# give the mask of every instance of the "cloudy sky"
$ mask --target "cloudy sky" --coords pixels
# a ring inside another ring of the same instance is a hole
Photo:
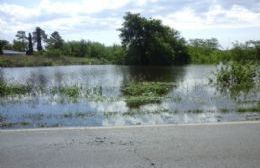
[[[108,45],[115,43],[120,43],[117,29],[121,27],[122,22],[122,18],[127,11],[139,13],[146,17],[151,17],[161,19],[165,25],[167,25],[180,31],[182,35],[187,39],[194,38],[206,38],[217,37],[224,48],[231,46],[232,42],[237,41],[256,40],[260,40],[260,0],[0,0],[0,39],[12,40],[18,30],[24,30],[28,32],[33,31],[36,26],[40,26],[48,33],[58,30],[65,40],[77,40],[82,39],[98,41]]]

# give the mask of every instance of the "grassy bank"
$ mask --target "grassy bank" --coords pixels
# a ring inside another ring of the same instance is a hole
[[[110,64],[110,62],[104,59],[100,59],[79,57],[70,57],[64,56],[58,57],[38,56],[9,56],[1,55],[0,58],[0,67],[24,67],[43,66],[48,66],[67,65],[84,65],[97,64],[95,65],[104,64]]]

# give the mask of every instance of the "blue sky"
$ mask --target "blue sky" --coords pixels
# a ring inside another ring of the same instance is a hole
[[[18,30],[24,30],[27,32],[32,32],[36,26],[40,26],[49,34],[58,30],[65,40],[78,40],[82,39],[98,41],[107,45],[120,42],[117,29],[120,28],[123,21],[122,18],[127,11],[139,13],[146,17],[151,17],[161,19],[164,24],[180,31],[182,36],[184,36],[187,40],[193,38],[206,38],[217,37],[224,48],[231,46],[232,42],[237,41],[256,40],[260,40],[260,0],[0,0],[0,39],[13,40]]]

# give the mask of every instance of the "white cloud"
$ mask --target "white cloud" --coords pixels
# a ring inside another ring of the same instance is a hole
[[[238,5],[235,3],[227,8],[217,0],[213,1],[205,0],[211,4],[211,6],[203,6],[202,2],[194,3],[184,2],[181,0],[164,0],[163,2],[158,0],[80,0],[76,1],[48,0],[41,0],[37,6],[31,7],[16,4],[4,3],[0,3],[0,20],[1,38],[9,36],[9,40],[13,39],[17,30],[23,30],[30,32],[34,30],[36,26],[40,26],[49,33],[56,30],[73,39],[74,36],[76,40],[83,35],[90,36],[95,38],[99,32],[104,34],[99,36],[100,40],[108,32],[107,39],[111,37],[110,41],[118,41],[117,35],[115,35],[116,29],[120,27],[123,20],[122,17],[124,13],[128,11],[140,13],[145,16],[157,18],[163,20],[163,23],[179,30],[187,30],[195,32],[197,30],[203,30],[215,28],[241,28],[260,27],[260,3],[256,4],[253,11],[244,6]],[[203,8],[199,10],[198,6]]]
[[[249,10],[243,7],[238,5],[234,5],[229,9],[225,9],[221,6],[217,4],[215,4],[210,7],[208,11],[200,13],[195,12],[195,10],[190,7],[186,8],[183,8],[182,10],[172,13],[168,14],[165,16],[157,16],[157,18],[163,20],[163,23],[170,26],[180,30],[185,29],[197,29],[220,28],[238,28],[255,27],[259,27],[260,25],[260,13],[256,13]]]

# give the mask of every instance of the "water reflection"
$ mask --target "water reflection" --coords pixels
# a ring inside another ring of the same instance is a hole
[[[186,69],[184,66],[174,67],[151,67],[135,66],[131,66],[127,68],[128,79],[124,81],[141,81],[160,82],[177,82],[182,80],[185,75],[186,71]]]

